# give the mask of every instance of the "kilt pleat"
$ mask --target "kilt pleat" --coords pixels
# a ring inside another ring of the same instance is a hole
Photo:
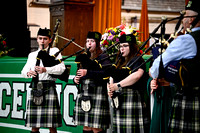
[[[141,97],[139,91],[130,89],[125,90],[123,87],[123,94],[119,96],[119,99],[120,105],[119,109],[113,111],[113,132],[116,133],[141,133],[148,132],[149,130],[149,120],[147,116],[146,108],[144,104],[145,103],[142,103]]]
[[[200,116],[199,105],[200,103],[199,92],[194,95],[185,95],[184,93],[180,93],[179,91],[175,97],[172,104],[172,110],[169,122],[168,132],[171,133],[200,133]]]
[[[93,84],[95,83],[89,80],[84,80],[82,86],[82,87],[84,91],[77,95],[76,104],[74,110],[74,121],[76,125],[88,126],[89,127],[96,128],[100,128],[105,129],[109,128],[110,120],[110,115],[108,98],[105,90],[102,89],[107,89]],[[91,98],[91,110],[88,112],[84,112],[81,108],[80,98],[84,95],[85,96],[90,96]],[[89,90],[87,89],[90,88]]]
[[[33,103],[33,97],[32,92],[28,102],[26,114],[26,126],[29,127],[38,127],[36,128],[43,127],[49,128],[52,127],[60,127],[62,126],[62,122],[60,106],[58,100],[56,89],[53,87],[49,87],[51,88],[44,88],[45,90],[44,103],[43,101],[42,105],[38,106]]]

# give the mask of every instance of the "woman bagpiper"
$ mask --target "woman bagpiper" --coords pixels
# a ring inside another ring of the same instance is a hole
[[[113,80],[114,81],[110,80],[110,84],[108,86],[108,94],[111,99],[114,91],[120,93],[120,95],[118,95],[118,100],[119,106],[118,108],[113,110],[113,132],[116,133],[143,133],[148,132],[149,128],[149,125],[147,115],[145,115],[145,104],[143,98],[143,90],[145,89],[146,83],[142,81],[144,81],[145,70],[145,66],[143,66],[125,78],[120,80],[121,81],[116,81],[114,77],[113,76]],[[120,38],[119,53],[121,57],[118,63],[116,64],[118,69],[120,69],[123,67],[129,66],[137,57],[134,57],[137,51],[136,39],[134,35],[130,34],[126,35],[127,34],[123,34]],[[130,67],[132,70],[140,65],[145,60],[141,59],[137,63]]]
[[[83,133],[106,133],[106,129],[109,129],[110,119],[109,104],[108,100],[107,89],[106,81],[103,80],[104,71],[100,69],[88,69],[82,68],[77,70],[77,74],[74,79],[75,84],[81,84],[81,85],[74,110],[74,120],[76,125],[79,125],[84,126],[83,129]],[[86,43],[86,49],[89,49],[89,53],[92,55],[89,57],[91,60],[96,59],[98,59],[97,60],[105,58],[105,55],[103,54],[100,55],[101,51],[100,46],[101,34],[98,32],[88,32]],[[110,60],[106,60],[100,63],[104,64],[110,64]]]

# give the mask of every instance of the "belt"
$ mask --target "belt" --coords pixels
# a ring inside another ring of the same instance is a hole
[[[43,89],[49,89],[51,87],[55,87],[55,81],[49,80],[39,80],[37,84],[37,85],[41,85]]]
[[[54,83],[55,85],[55,81],[51,80],[41,80],[37,81],[40,82],[44,84],[49,84]]]
[[[200,87],[198,86],[196,87],[192,87],[182,88],[178,89],[178,93],[183,93],[185,95],[189,96],[193,96],[198,95],[199,97],[200,93]]]
[[[122,90],[122,92],[131,92],[135,90],[133,88],[123,87]]]
[[[184,87],[186,88],[182,87],[179,89],[178,88],[179,91],[186,90],[191,90],[189,91],[193,90],[196,91],[200,91],[200,87],[198,86],[194,87],[186,87],[188,88]]]

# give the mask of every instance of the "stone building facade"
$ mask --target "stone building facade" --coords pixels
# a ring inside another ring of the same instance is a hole
[[[147,0],[148,11],[149,23],[149,33],[151,33],[159,24],[162,20],[160,18],[164,16],[168,18],[168,19],[176,17],[180,15],[180,11],[184,10],[185,4],[185,0]],[[121,17],[122,23],[124,23],[127,25],[131,25],[137,28],[139,28],[140,17],[141,13],[142,0],[122,0],[122,4]],[[169,34],[173,33],[174,29],[175,26],[177,21],[173,21],[166,24],[166,33]]]

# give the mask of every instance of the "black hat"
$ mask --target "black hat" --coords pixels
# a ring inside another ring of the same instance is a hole
[[[126,34],[128,35],[124,34],[122,35],[121,35],[119,39],[120,43],[124,43],[128,42],[129,44],[129,42],[136,43],[136,39],[134,35],[132,34]]]
[[[102,40],[101,39],[101,33],[97,32],[91,32],[89,31],[87,35],[87,38],[99,40],[98,41]]]
[[[198,13],[199,16],[200,12],[199,2],[200,4],[199,0],[189,0],[187,6],[186,4],[185,10],[190,10],[194,11]]]
[[[45,29],[41,29],[41,27],[38,31],[37,35],[45,36],[49,36],[47,37],[51,38],[51,30],[46,28]]]

